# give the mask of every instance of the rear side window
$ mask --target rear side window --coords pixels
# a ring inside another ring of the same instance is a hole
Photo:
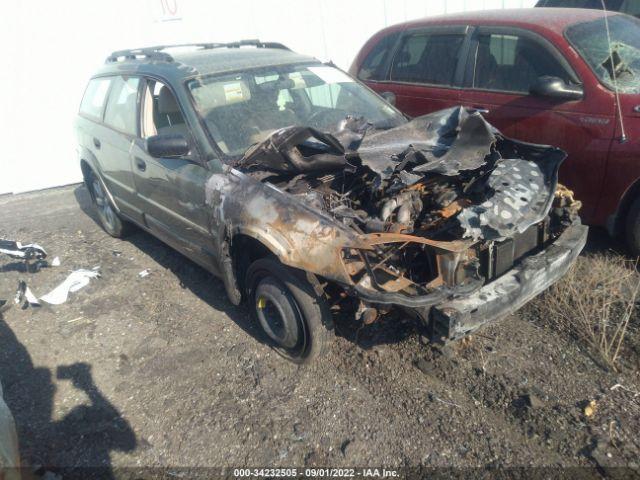
[[[385,37],[377,43],[365,58],[357,75],[360,80],[385,80],[388,61],[396,42],[400,32],[396,32]]]
[[[453,85],[456,68],[464,39],[464,35],[454,34],[440,34],[418,33],[405,37],[394,59],[391,74],[391,80],[425,84],[449,86]]]
[[[111,78],[97,78],[90,81],[85,91],[80,107],[80,113],[96,119],[101,119],[105,103],[111,82]]]
[[[567,83],[571,83],[571,79],[568,73],[550,52],[538,42],[523,36],[496,34],[480,35],[475,57],[476,61],[473,88],[511,92],[528,93],[530,88],[540,76],[553,76],[561,78]]]
[[[110,93],[105,112],[104,119],[105,124],[126,133],[133,135],[137,135],[137,105],[139,77],[130,77],[126,78],[120,77],[115,77],[113,81],[113,86]]]

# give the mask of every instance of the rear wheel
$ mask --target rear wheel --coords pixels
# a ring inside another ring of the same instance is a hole
[[[87,177],[86,182],[90,192],[93,203],[101,225],[106,232],[113,237],[120,238],[126,235],[128,224],[123,221],[118,215],[107,193],[103,183],[97,175],[92,172]]]
[[[284,357],[296,363],[307,363],[320,356],[323,352],[332,334],[330,330],[332,324],[330,312],[323,298],[316,294],[311,284],[296,271],[285,266],[273,259],[265,258],[253,262],[248,269],[246,282],[247,294],[255,319],[275,351]]]

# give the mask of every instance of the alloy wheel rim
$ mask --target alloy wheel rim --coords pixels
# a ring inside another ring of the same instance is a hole
[[[98,208],[100,215],[109,228],[113,229],[115,224],[115,214],[105,193],[103,188],[98,179],[94,179],[93,184],[93,189],[95,201]]]

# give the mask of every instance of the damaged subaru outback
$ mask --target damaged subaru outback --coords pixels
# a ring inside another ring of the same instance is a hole
[[[347,312],[364,325],[393,309],[404,309],[435,341],[452,341],[514,311],[562,277],[585,245],[587,230],[578,217],[580,202],[556,180],[565,152],[553,147],[520,142],[500,135],[478,112],[460,106],[410,120],[362,84],[334,66],[290,51],[280,44],[245,41],[233,43],[159,47],[114,52],[88,84],[76,122],[79,158],[84,178],[103,228],[114,237],[121,237],[132,223],[156,236],[222,279],[231,303],[248,302],[268,342],[278,353],[295,362],[308,362],[322,352],[331,334],[335,311]]]

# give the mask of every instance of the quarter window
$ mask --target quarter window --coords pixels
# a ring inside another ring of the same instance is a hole
[[[437,85],[451,86],[454,82],[454,78],[464,36],[455,34],[435,34],[422,33],[406,36],[394,60],[390,80]]]
[[[139,78],[135,77],[124,78],[122,77],[116,77],[113,84],[106,107],[104,119],[105,124],[124,132],[133,135],[137,135],[138,131],[137,126],[137,101]]]
[[[523,36],[496,34],[480,35],[475,57],[475,67],[473,83],[473,88],[511,92],[528,93],[531,87],[540,76],[553,76],[561,78],[567,83],[571,83],[571,79],[566,71],[548,50],[534,40]]]
[[[376,44],[364,60],[357,76],[362,80],[384,80],[386,76],[385,66],[388,65],[388,60],[394,46],[399,35],[399,33],[394,33],[385,37]]]
[[[87,87],[80,106],[80,113],[87,115],[96,119],[101,119],[104,106],[111,82],[111,78],[97,78],[90,81]]]

